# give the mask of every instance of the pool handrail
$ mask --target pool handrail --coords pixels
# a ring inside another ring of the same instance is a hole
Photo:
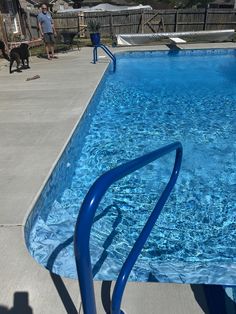
[[[129,254],[121,270],[115,285],[112,299],[111,314],[118,314],[122,313],[120,310],[121,302],[126,283],[128,279],[130,272],[138,257],[155,223],[177,180],[181,165],[183,148],[181,142],[175,142],[133,160],[127,162],[108,171],[99,177],[93,184],[89,190],[82,204],[76,223],[74,235],[74,249],[81,296],[84,314],[96,314],[96,308],[92,270],[89,245],[90,234],[95,214],[101,200],[110,186],[115,182],[159,158],[175,150],[176,152],[175,161],[171,176],[155,207]]]
[[[110,51],[108,47],[103,44],[100,43],[100,44],[94,46],[93,51],[93,62],[95,65],[98,59],[97,50],[99,48],[100,48],[110,57],[113,62],[113,70],[115,73],[116,67],[116,58],[114,54]]]

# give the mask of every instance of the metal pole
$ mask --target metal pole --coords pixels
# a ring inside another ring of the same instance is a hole
[[[206,30],[207,28],[207,20],[208,12],[208,8],[206,5],[204,17],[204,21],[203,30]]]
[[[174,32],[177,32],[178,30],[178,9],[176,9],[175,18],[175,27]]]

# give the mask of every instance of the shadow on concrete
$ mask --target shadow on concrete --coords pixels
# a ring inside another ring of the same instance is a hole
[[[17,69],[17,68],[12,69],[11,75],[13,73],[20,73],[25,70],[30,69],[30,67],[24,66],[22,64],[22,66]]]
[[[200,306],[204,313],[209,314],[211,313],[208,311],[208,307],[207,305],[205,293],[203,285],[199,284],[192,284],[190,286],[193,292],[195,299]]]
[[[73,242],[73,236],[72,236],[56,247],[50,256],[47,263],[46,267],[50,272],[50,276],[59,295],[67,313],[74,314],[78,313],[77,309],[72,300],[64,283],[62,279],[59,275],[52,273],[53,265],[58,255],[62,250]]]
[[[224,289],[221,285],[191,285],[191,288],[194,294],[196,300],[204,312],[204,313],[209,314],[235,314],[236,312],[236,305],[226,293]]]
[[[112,281],[104,281],[102,282],[101,291],[101,298],[103,307],[106,314],[110,314],[111,302],[111,289]]]
[[[21,314],[19,313],[26,314],[33,314],[33,311],[29,304],[28,297],[28,292],[15,292],[14,294],[13,307],[9,309],[7,307],[0,305],[0,314]]]
[[[54,263],[57,257],[62,250],[68,246],[73,242],[73,235],[65,241],[57,246],[52,253],[49,258],[47,262],[46,268],[50,271],[50,275],[67,313],[72,314],[76,314],[78,312],[61,277],[59,275],[52,273]],[[112,226],[112,231],[104,242],[103,246],[104,250],[99,259],[93,267],[92,271],[94,277],[98,273],[107,257],[108,256],[107,249],[111,244],[113,240],[117,233],[116,228],[118,226],[122,219],[121,211],[117,205],[111,205],[106,207],[104,211],[96,216],[93,222],[95,222],[99,220],[103,217],[113,208],[117,211],[117,216]],[[110,289],[109,294],[105,295],[108,291],[107,285],[108,281],[105,281],[105,286],[103,283],[101,289],[102,301],[104,308],[110,305]]]
[[[77,314],[78,312],[75,305],[72,300],[68,291],[61,277],[58,275],[51,272],[50,271],[50,275],[53,282],[59,295],[62,302],[66,311],[66,313],[73,314]]]

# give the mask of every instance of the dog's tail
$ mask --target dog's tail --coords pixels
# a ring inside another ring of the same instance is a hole
[[[3,41],[0,41],[0,49],[2,52],[3,57],[7,60],[10,61],[10,57],[9,56],[6,52],[5,49],[5,45]]]
[[[2,50],[2,54],[5,59],[9,61],[10,61],[10,59],[8,55],[5,51],[6,50]]]

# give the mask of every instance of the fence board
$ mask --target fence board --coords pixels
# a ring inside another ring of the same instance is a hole
[[[38,38],[39,36],[39,32],[37,18],[37,14],[33,13],[30,12],[27,17],[28,17],[28,24],[31,29],[32,38]]]
[[[171,32],[211,30],[221,30],[231,28],[236,28],[236,10],[232,9],[207,9],[209,10],[201,9],[169,9],[167,10],[139,10],[131,11],[109,12],[84,12],[83,17],[79,17],[77,13],[61,13],[53,14],[54,23],[58,32],[67,31],[76,32],[80,30],[82,36],[89,37],[89,34],[85,27],[91,19],[95,19],[101,24],[101,36],[113,38],[115,34],[128,33],[146,33],[162,31]],[[39,36],[36,13],[28,12],[27,17],[28,24],[33,38],[38,38]],[[2,36],[6,37],[4,26],[2,21],[0,26],[1,30]],[[161,18],[164,25],[164,30],[160,26]]]
[[[84,12],[84,24],[87,25],[90,20],[95,19],[101,24],[101,35],[105,37],[112,37],[116,34],[127,33],[145,33],[156,32],[160,29],[159,24],[162,17],[166,32],[185,31],[216,30],[231,28],[236,28],[236,10],[220,9],[221,10],[215,9],[182,9],[180,10],[173,9],[169,10],[147,10],[112,12]],[[78,29],[78,14],[72,14],[68,15],[62,14],[54,14],[55,27],[60,31],[64,30],[71,31]],[[86,30],[85,34],[88,38],[88,33]],[[150,19],[152,20],[148,23],[147,23]]]
[[[6,33],[4,27],[3,17],[2,16],[0,12],[0,39],[4,41],[5,42],[7,42],[7,38]]]

